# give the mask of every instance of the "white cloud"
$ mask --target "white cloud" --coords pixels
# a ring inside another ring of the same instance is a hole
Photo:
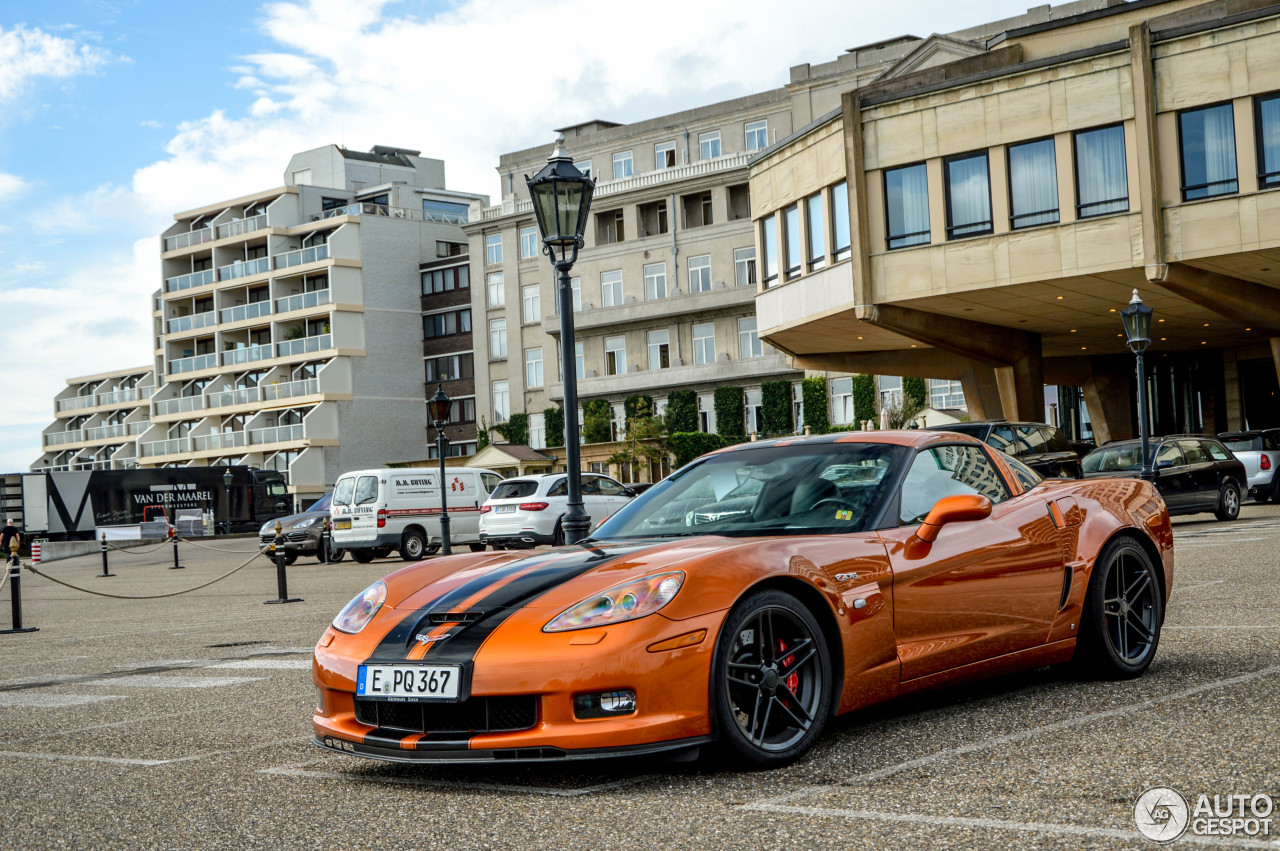
[[[0,202],[6,202],[24,193],[29,187],[26,181],[19,177],[14,175],[4,173],[0,173]]]
[[[20,24],[7,30],[0,26],[0,102],[11,100],[32,80],[39,77],[66,78],[92,72],[111,61],[113,57],[110,52],[93,46],[78,44],[72,39],[52,35],[37,28],[28,28]]]

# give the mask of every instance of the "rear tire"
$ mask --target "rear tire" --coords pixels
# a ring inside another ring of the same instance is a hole
[[[298,557],[297,553],[292,551],[286,551],[284,555],[284,562],[286,566],[290,566],[296,562]]]
[[[373,553],[376,558],[387,558],[394,549],[393,547],[379,547],[373,549]]]
[[[425,557],[428,549],[425,534],[416,528],[406,529],[402,536],[399,549],[400,558],[405,561],[418,561]]]
[[[1122,537],[1113,540],[1102,551],[1091,574],[1081,617],[1080,633],[1071,665],[1078,674],[1095,679],[1131,679],[1142,675],[1153,660],[1158,644],[1164,616],[1164,601],[1155,567],[1145,550],[1133,538]]]
[[[1241,504],[1239,488],[1232,482],[1228,482],[1221,488],[1218,506],[1214,512],[1217,519],[1221,521],[1228,521],[1235,520],[1239,516]]]
[[[350,550],[352,557],[356,562],[363,564],[367,564],[373,561],[375,557],[373,550],[364,548]]]

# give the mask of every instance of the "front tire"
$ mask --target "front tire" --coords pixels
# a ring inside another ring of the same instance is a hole
[[[1078,672],[1099,679],[1131,679],[1142,675],[1153,660],[1158,644],[1164,616],[1164,601],[1155,567],[1145,550],[1132,538],[1118,538],[1109,543],[1101,553],[1091,574],[1081,617],[1081,628],[1073,663]]]
[[[358,563],[363,564],[367,564],[373,561],[375,557],[373,550],[365,548],[351,550],[352,558]]]
[[[335,546],[330,539],[328,546],[327,563],[336,563],[342,561],[345,555],[345,551],[342,549]]]
[[[1217,519],[1221,521],[1229,521],[1237,519],[1240,512],[1241,504],[1239,488],[1232,482],[1227,482],[1221,489],[1217,508],[1214,513]]]
[[[728,616],[718,638],[711,668],[712,713],[722,746],[733,760],[764,769],[788,765],[804,755],[820,735],[828,719],[832,700],[832,676],[830,655],[824,635],[814,615],[794,596],[778,590],[760,590],[741,601]]]

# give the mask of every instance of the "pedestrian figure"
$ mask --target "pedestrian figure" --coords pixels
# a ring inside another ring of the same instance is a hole
[[[11,549],[11,542],[16,539],[20,549],[22,542],[22,537],[20,532],[13,523],[12,518],[6,518],[4,527],[0,530],[0,552],[3,552],[5,561],[10,561]]]

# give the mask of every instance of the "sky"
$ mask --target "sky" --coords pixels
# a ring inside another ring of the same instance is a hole
[[[1028,1],[903,0],[883,5],[842,0],[801,0],[795,6],[762,0],[707,4],[656,0],[616,5],[590,0],[451,0],[318,0],[198,3],[145,0],[62,0],[52,3],[0,0],[0,362],[0,472],[26,470],[40,455],[40,434],[53,420],[53,398],[70,378],[151,363],[151,296],[160,286],[159,235],[181,211],[282,184],[289,154],[331,143],[366,151],[376,143],[416,149],[445,161],[448,188],[500,197],[497,162],[501,154],[552,141],[552,129],[595,118],[626,123],[785,85],[792,65],[829,62],[849,48],[908,33],[922,37],[1023,13]]]

